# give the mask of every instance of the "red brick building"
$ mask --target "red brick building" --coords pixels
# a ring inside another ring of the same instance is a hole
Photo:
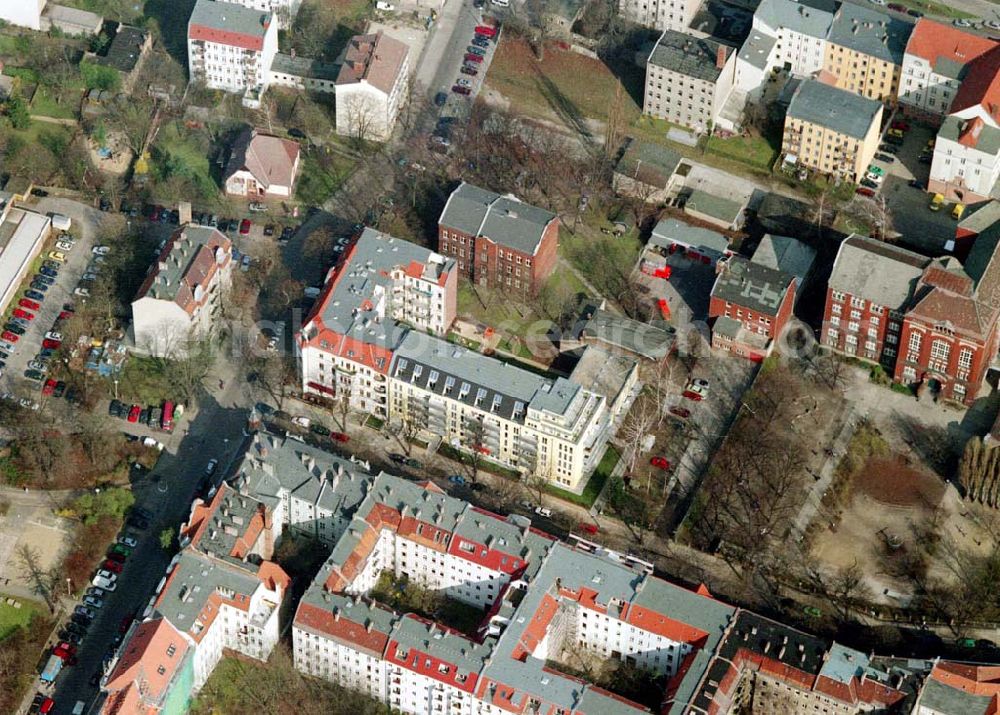
[[[781,335],[793,314],[798,280],[787,272],[757,263],[739,255],[719,263],[718,272],[711,294],[709,308],[709,320],[714,319],[712,345],[716,348],[726,350],[753,360],[762,360],[771,350],[774,340]]]
[[[969,405],[976,398],[987,371],[997,354],[1000,310],[1000,223],[978,235],[964,266],[954,256],[934,260],[869,238],[851,236],[842,244],[830,278],[824,318],[822,343],[837,351],[882,364],[895,381],[927,389],[934,395]]]
[[[463,182],[450,196],[439,220],[439,252],[457,260],[459,272],[478,284],[511,292],[521,297],[529,297],[537,292],[556,266],[559,222],[555,214],[522,202],[511,195],[504,196]]]

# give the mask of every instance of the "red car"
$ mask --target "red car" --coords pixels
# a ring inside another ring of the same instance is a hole
[[[891,123],[891,128],[899,130],[905,132],[910,129],[910,125],[906,121],[902,120],[898,120]]]
[[[64,310],[59,313],[58,320],[62,321],[70,318],[75,312]]]
[[[18,301],[18,305],[23,308],[31,310],[39,310],[41,304],[26,298],[23,298]]]
[[[53,379],[48,379],[45,383],[42,390],[42,394],[46,396],[51,396],[54,392],[57,385],[57,381]]]
[[[11,343],[15,343],[18,342],[20,336],[16,335],[16,334],[9,331],[4,331],[0,334],[0,338]]]
[[[683,407],[678,405],[670,406],[669,410],[670,414],[680,418],[685,419],[689,417],[691,413],[689,409]]]
[[[599,528],[595,525],[590,523],[582,522],[578,524],[578,529],[588,534],[593,535],[599,533]]]
[[[481,63],[485,60],[482,56],[472,53],[466,53],[464,57],[466,61],[477,63]]]
[[[471,90],[467,87],[459,85],[455,85],[451,88],[453,92],[463,95],[471,95]]]
[[[46,338],[42,343],[42,347],[46,349],[51,349],[55,350],[61,348],[61,341],[54,340]]]
[[[133,615],[125,615],[122,619],[119,625],[118,630],[119,634],[124,635],[127,631],[131,624],[133,619]]]
[[[857,194],[868,197],[871,197],[875,195],[875,191],[873,189],[866,187],[859,187],[856,191]]]
[[[698,392],[691,390],[685,390],[681,395],[686,399],[697,402],[703,400],[703,395]]]
[[[475,33],[483,35],[489,38],[495,37],[497,30],[492,27],[483,25],[479,25],[474,28]]]
[[[141,412],[141,407],[138,405],[133,405],[127,417],[127,421],[131,423],[135,423],[137,422]]]
[[[330,437],[334,440],[340,442],[345,443],[349,441],[349,436],[343,433],[337,432],[331,432]]]
[[[106,559],[123,565],[127,557],[123,554],[119,552],[112,552],[108,554]]]
[[[41,704],[40,704],[38,712],[43,715],[48,715],[46,714],[51,713],[55,705],[55,701],[50,697],[45,697]]]
[[[102,563],[101,568],[116,574],[121,574],[123,567],[123,565],[109,558]]]
[[[245,235],[249,234],[252,223],[249,219],[245,219],[240,222],[239,232],[241,235]]]
[[[670,462],[666,458],[662,456],[655,456],[651,458],[650,463],[653,466],[665,470],[669,470],[671,466]]]
[[[34,314],[20,308],[16,308],[12,313],[13,316],[24,319],[29,321],[34,319]]]

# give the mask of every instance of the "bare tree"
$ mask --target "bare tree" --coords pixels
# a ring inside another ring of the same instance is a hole
[[[29,544],[20,544],[17,548],[15,554],[22,577],[31,584],[33,591],[43,599],[51,612],[55,614],[58,600],[57,591],[61,580],[58,574],[51,570],[46,570],[42,568],[38,551]]]

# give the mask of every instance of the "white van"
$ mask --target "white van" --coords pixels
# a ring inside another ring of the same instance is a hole
[[[51,217],[52,227],[60,231],[69,231],[71,227],[71,219],[63,214],[53,213]]]
[[[85,701],[77,701],[72,711],[72,715],[82,715],[85,709],[86,705]]]

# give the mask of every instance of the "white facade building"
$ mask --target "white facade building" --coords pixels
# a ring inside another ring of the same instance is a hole
[[[275,19],[280,29],[284,29],[290,27],[302,0],[218,0],[218,1],[238,4],[250,9],[271,14]]]
[[[271,65],[278,50],[278,24],[271,13],[252,9],[239,4],[215,0],[198,0],[188,24],[188,60],[192,79],[202,81],[210,88],[244,95],[243,101],[246,106],[257,107],[269,80]]]
[[[22,27],[38,31],[42,29],[42,14],[46,4],[46,0],[1,0],[0,5],[0,20],[18,27]]]
[[[399,110],[407,100],[407,86],[410,73],[409,46],[380,32],[375,34],[354,36],[350,41],[336,83],[336,130],[338,134],[358,137],[366,140],[385,141],[391,135]]]
[[[177,230],[163,248],[140,289],[138,298],[132,303],[133,329],[136,348],[141,352],[162,357],[185,355],[191,341],[200,339],[211,332],[219,316],[224,293],[230,285],[232,268],[231,242],[224,234],[210,227],[187,225]]]
[[[701,5],[701,0],[620,0],[619,11],[624,18],[634,23],[660,30],[676,30],[683,31],[690,25]]]
[[[967,204],[979,202],[989,198],[1000,176],[1000,127],[992,120],[988,122],[980,116],[965,118],[958,114],[947,117],[938,132],[935,144],[928,185],[928,191],[944,194],[947,199]],[[968,115],[977,113],[968,111],[960,114]]]

